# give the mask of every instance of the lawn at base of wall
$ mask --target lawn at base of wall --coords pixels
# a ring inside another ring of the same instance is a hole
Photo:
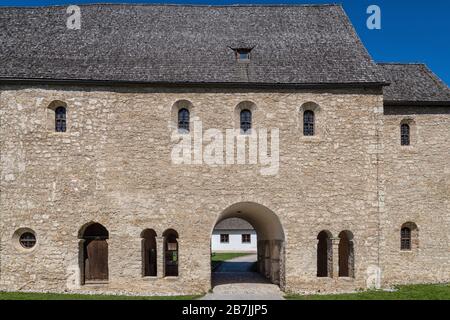
[[[94,295],[72,294],[41,293],[15,292],[0,292],[0,300],[194,300],[203,297],[199,295],[197,296],[133,296],[111,295]]]
[[[227,252],[216,252],[211,255],[211,261],[216,261],[220,262],[228,260],[235,258],[249,255],[253,255],[255,253],[249,253]]]
[[[322,295],[286,295],[285,298],[291,300],[450,300],[450,284],[429,284],[425,285],[411,285],[397,286],[394,292],[377,290],[375,291],[367,291],[344,294]]]
[[[213,271],[223,262],[234,258],[250,255],[255,254],[253,253],[248,253],[228,252],[213,252],[211,256],[211,267]]]

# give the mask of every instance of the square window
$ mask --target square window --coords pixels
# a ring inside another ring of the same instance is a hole
[[[229,243],[229,234],[220,234],[220,242],[223,243]]]
[[[249,53],[247,52],[241,52],[243,51],[239,52],[239,59],[243,60],[245,59],[249,59]]]
[[[236,50],[236,55],[238,60],[241,61],[249,61],[250,59],[250,49],[240,49]]]
[[[251,243],[251,235],[249,234],[242,234],[242,243]]]

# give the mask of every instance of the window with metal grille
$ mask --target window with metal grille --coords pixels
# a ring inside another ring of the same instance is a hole
[[[28,249],[32,248],[35,246],[36,242],[36,238],[34,234],[30,232],[24,232],[20,237],[19,241],[22,247]]]
[[[66,108],[64,107],[59,107],[55,109],[55,131],[58,132],[66,132]]]
[[[190,123],[190,113],[188,109],[184,108],[183,108],[179,110],[178,115],[178,128],[180,132],[189,132],[190,128],[189,121]]]
[[[251,235],[249,234],[242,234],[242,243],[251,243]]]
[[[250,133],[250,132],[252,125],[252,114],[250,110],[246,109],[245,109],[240,112],[240,128],[242,133]]]
[[[229,243],[229,234],[220,234],[220,242],[223,243]]]
[[[315,116],[313,111],[309,110],[308,110],[304,112],[303,121],[303,130],[304,136],[314,136],[314,128]]]
[[[401,145],[404,146],[409,146],[410,144],[410,126],[407,124],[401,124]]]
[[[405,227],[401,229],[401,250],[411,250],[411,229],[407,227]]]

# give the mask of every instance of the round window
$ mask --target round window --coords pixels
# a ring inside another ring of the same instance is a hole
[[[36,238],[34,234],[30,232],[25,232],[20,236],[19,241],[22,247],[28,249],[30,249],[34,247],[36,243]]]

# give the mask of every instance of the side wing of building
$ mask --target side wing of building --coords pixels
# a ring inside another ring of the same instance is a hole
[[[391,84],[385,88],[383,145],[384,143],[384,159],[381,165],[385,189],[381,195],[384,202],[384,212],[380,222],[382,243],[380,256],[382,261],[383,280],[386,284],[436,282],[450,281],[450,96],[449,88],[424,65],[418,64],[380,64]]]

